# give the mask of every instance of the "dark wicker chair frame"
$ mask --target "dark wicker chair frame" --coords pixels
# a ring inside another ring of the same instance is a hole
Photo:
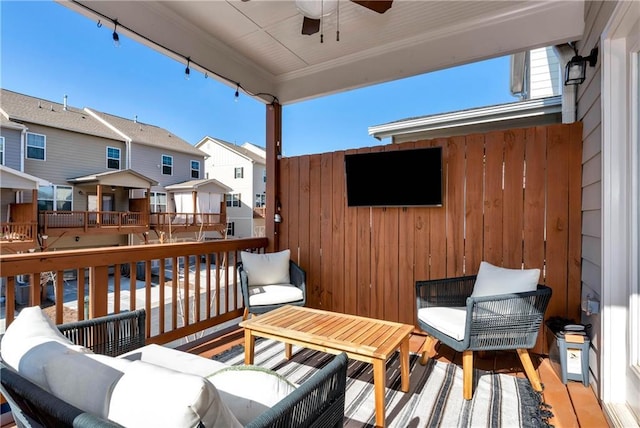
[[[303,294],[303,299],[298,301],[279,304],[267,305],[255,305],[251,306],[249,303],[249,293],[248,276],[247,272],[243,269],[242,262],[238,262],[237,266],[240,277],[241,287],[245,308],[243,319],[247,319],[250,314],[260,314],[265,313],[282,306],[286,304],[298,306],[304,306],[306,303],[306,274],[304,270],[294,262],[290,260],[289,272],[291,284],[301,289]]]
[[[471,400],[473,392],[473,351],[492,350],[516,350],[529,380],[536,391],[542,391],[542,386],[527,351],[535,346],[538,334],[552,291],[548,286],[538,284],[536,291],[474,298],[470,297],[476,279],[476,275],[462,277],[416,282],[417,309],[432,307],[466,307],[466,319],[465,334],[463,340],[457,340],[443,333],[432,326],[418,319],[418,326],[432,338],[463,354],[463,394],[465,399]],[[428,350],[431,345],[431,340],[427,340],[423,346],[421,363],[425,364],[428,359]]]
[[[345,406],[346,375],[348,360],[344,353],[337,356],[292,393],[247,425],[252,428],[281,427],[301,428],[312,427],[342,427]],[[10,404],[17,427],[63,427],[113,428],[122,426],[114,422],[83,411],[56,397],[44,389],[23,377],[0,359],[0,391]],[[71,323],[58,326],[61,332],[73,342],[90,348],[99,353],[116,356],[145,345],[145,310],[139,310],[99,318]]]

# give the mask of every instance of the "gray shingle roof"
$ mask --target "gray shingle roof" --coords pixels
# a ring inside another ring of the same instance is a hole
[[[8,117],[10,121],[28,124],[36,124],[63,129],[85,134],[123,141],[122,137],[93,118],[84,111],[68,105],[65,111],[63,104],[21,94],[8,90],[2,89],[0,101],[0,108]]]
[[[123,133],[135,143],[151,146],[160,147],[169,150],[201,156],[208,156],[204,152],[198,149],[179,137],[160,127],[140,122],[127,119],[106,113],[86,108],[88,110],[113,126]]]

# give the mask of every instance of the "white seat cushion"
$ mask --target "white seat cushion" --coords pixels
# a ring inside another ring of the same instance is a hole
[[[304,298],[302,290],[297,287],[290,284],[278,284],[274,285],[249,286],[249,304],[252,306],[267,305],[289,303],[302,300]]]
[[[155,344],[150,344],[119,356],[116,358],[132,361],[138,360],[186,373],[197,375],[205,377],[228,366],[224,363],[208,358],[204,358],[200,356]]]
[[[270,408],[295,390],[296,386],[274,371],[256,366],[251,365],[247,366],[235,366],[227,367],[212,374],[208,378],[216,387],[224,401],[241,424],[245,425]]]
[[[471,297],[479,297],[515,293],[535,291],[537,286],[540,275],[540,269],[509,269],[495,266],[482,260],[476,279]]]
[[[241,427],[241,425],[222,400],[218,392],[212,383],[203,377],[180,372],[141,361],[133,361],[122,377],[118,380],[112,392],[108,418],[127,427],[162,427],[173,428],[177,427],[192,428],[203,426],[207,428],[230,428]]]
[[[289,267],[290,259],[290,250],[287,249],[279,252],[263,254],[253,253],[242,251],[241,254],[242,266],[247,274],[249,286],[259,285],[286,284],[290,283]]]
[[[465,335],[466,317],[466,307],[429,307],[427,308],[422,308],[418,310],[418,318],[423,322],[427,324],[458,341],[463,340]]]

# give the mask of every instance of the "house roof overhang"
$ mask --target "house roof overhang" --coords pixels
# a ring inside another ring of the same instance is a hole
[[[78,185],[103,185],[120,186],[130,188],[138,188],[145,189],[158,184],[158,182],[135,171],[130,169],[126,170],[122,170],[102,172],[68,179],[67,182]]]
[[[3,188],[17,190],[37,190],[39,186],[50,186],[53,184],[46,180],[40,178],[14,169],[0,164],[0,188]]]
[[[202,191],[212,193],[217,193],[222,194],[230,192],[232,189],[224,184],[215,179],[202,179],[200,180],[192,180],[167,186],[165,186],[165,190],[172,192],[197,191]]]
[[[483,125],[486,131],[488,124],[499,123],[505,127],[514,127],[513,124],[527,123],[531,126],[542,124],[545,116],[562,114],[562,96],[555,96],[472,109],[468,109],[442,114],[438,114],[406,119],[369,127],[369,135],[379,139],[390,137],[394,138],[409,134],[428,134],[437,131],[450,132],[455,128],[461,133],[469,133],[469,129],[477,125]]]
[[[57,0],[62,4],[96,21],[108,22],[118,20],[118,31],[183,63],[189,58],[192,71],[205,72],[235,89],[237,84],[261,101],[271,103],[275,98],[284,105],[312,98],[540,47],[560,44],[581,39],[584,27],[584,1],[576,1],[417,1],[395,0],[392,7],[383,14],[378,14],[349,1],[340,2],[339,23],[340,41],[336,41],[337,13],[323,19],[325,41],[321,44],[319,35],[305,36],[300,34],[302,18],[293,0],[269,1],[248,1],[234,0],[203,2],[181,1],[145,1],[133,2]]]

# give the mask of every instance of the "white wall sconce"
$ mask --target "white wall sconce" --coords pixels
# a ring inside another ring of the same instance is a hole
[[[565,85],[579,85],[585,81],[586,73],[586,67],[587,63],[594,68],[597,62],[598,48],[594,47],[591,51],[589,56],[585,57],[578,55],[576,49],[576,55],[567,63],[565,71]]]

